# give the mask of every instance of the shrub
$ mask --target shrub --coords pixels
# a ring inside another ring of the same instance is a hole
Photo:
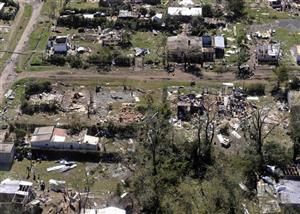
[[[255,83],[253,84],[249,84],[245,86],[245,91],[246,91],[248,95],[253,96],[260,96],[265,95],[265,85],[260,83]]]
[[[58,66],[64,66],[66,62],[66,58],[65,57],[61,55],[55,55],[57,54],[50,56],[47,61],[51,64]]]
[[[39,81],[37,82],[29,82],[25,87],[25,95],[28,96],[35,94],[37,94],[45,92],[47,93],[51,91],[52,90],[51,83],[48,81]]]
[[[68,56],[67,60],[69,64],[71,67],[72,68],[81,68],[83,67],[83,63],[81,58],[78,56]]]

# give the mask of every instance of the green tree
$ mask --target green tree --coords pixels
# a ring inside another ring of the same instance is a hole
[[[204,6],[203,4],[202,11],[202,16],[205,17],[213,17],[213,12],[212,8],[210,4],[205,4]]]
[[[263,145],[263,150],[265,163],[270,165],[274,165],[280,167],[284,167],[293,162],[292,161],[293,156],[290,150],[284,146],[283,146],[278,143],[271,141],[273,142],[268,142]]]
[[[245,4],[244,0],[227,0],[227,11],[234,13],[232,14],[232,18],[237,19],[242,18],[244,14]]]
[[[297,160],[296,159],[300,153],[300,107],[299,105],[295,105],[291,107],[290,120],[290,125],[291,135],[293,142],[294,146],[293,151],[293,160]]]
[[[277,78],[277,87],[280,88],[281,83],[282,83],[288,80],[289,76],[288,75],[288,70],[286,66],[284,65],[282,65],[278,67],[273,70],[273,71]]]

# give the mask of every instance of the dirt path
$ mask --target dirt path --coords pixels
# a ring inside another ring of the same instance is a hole
[[[43,3],[38,0],[32,0],[28,2],[25,3],[28,3],[32,5],[32,14],[30,19],[22,35],[15,48],[14,52],[21,52],[25,47],[28,41],[28,39],[34,28],[34,26],[38,21],[39,16],[42,8]],[[13,83],[17,76],[16,71],[16,67],[18,58],[18,54],[13,53],[10,60],[5,66],[4,69],[1,74],[0,81],[0,98],[2,99],[6,91],[11,85]],[[24,6],[24,1],[22,3]]]
[[[193,81],[198,82],[217,81],[221,82],[230,81],[236,81],[235,76],[232,71],[230,72],[219,74],[212,72],[203,72],[203,76],[200,78],[188,73],[177,70],[174,75],[161,71],[151,71],[135,72],[117,69],[119,70],[106,73],[100,73],[84,70],[67,70],[53,71],[31,72],[24,72],[20,73],[17,79],[30,78],[43,78],[61,81],[84,80],[89,80],[94,79],[98,80],[109,79],[129,79],[143,81],[156,81],[161,80],[183,82],[189,82]],[[272,72],[265,71],[254,76],[253,80],[257,81],[270,79],[272,76]]]

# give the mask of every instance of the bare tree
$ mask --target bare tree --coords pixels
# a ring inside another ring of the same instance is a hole
[[[248,131],[251,139],[253,139],[255,144],[255,151],[256,153],[259,157],[259,163],[258,169],[261,170],[264,162],[263,149],[262,150],[264,141],[280,123],[280,121],[276,121],[268,122],[267,120],[270,116],[270,112],[271,108],[258,108],[252,112],[248,121]],[[266,128],[268,128],[267,132]]]
[[[217,113],[216,109],[214,107],[214,102],[207,102],[202,104],[201,110],[199,110],[197,114],[196,121],[194,121],[194,123],[197,129],[196,143],[193,150],[193,163],[194,161],[193,167],[195,171],[196,176],[199,176],[200,171],[202,170],[204,165],[209,164],[210,164],[212,160],[211,153],[211,148],[213,141],[215,133],[215,121]]]

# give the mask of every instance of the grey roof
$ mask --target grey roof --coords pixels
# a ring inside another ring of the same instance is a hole
[[[215,44],[215,48],[225,48],[225,44],[224,37],[222,36],[215,36],[214,38]]]
[[[54,126],[47,126],[45,127],[39,127],[35,128],[35,130],[33,134],[34,135],[39,135],[48,134],[52,134],[54,129]]]
[[[277,191],[279,196],[280,202],[282,204],[300,204],[300,181],[288,180],[280,180],[280,184],[276,186]]]
[[[59,44],[54,44],[53,47],[55,53],[66,53],[68,51],[68,47],[66,43],[57,43]]]

